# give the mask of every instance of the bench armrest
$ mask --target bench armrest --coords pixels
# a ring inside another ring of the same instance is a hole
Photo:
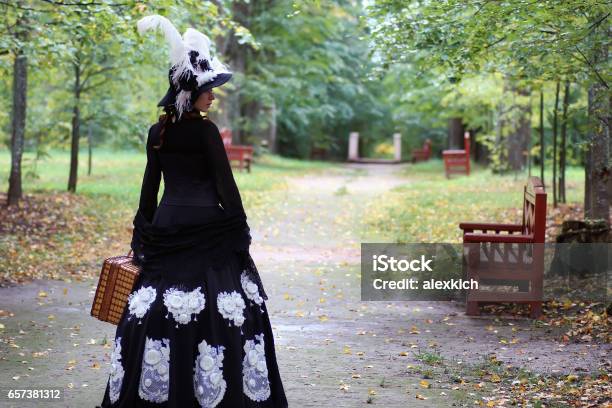
[[[521,234],[509,235],[491,234],[469,233],[465,233],[463,237],[463,243],[482,243],[486,242],[501,243],[533,243],[534,238],[533,234]]]
[[[507,224],[489,223],[467,222],[463,222],[459,224],[459,228],[463,230],[467,233],[472,232],[476,230],[481,231],[494,231],[521,232],[523,228],[521,224]]]

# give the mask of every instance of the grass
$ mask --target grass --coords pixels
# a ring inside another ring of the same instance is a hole
[[[523,194],[523,188],[528,176],[526,172],[503,175],[493,174],[487,169],[475,165],[471,176],[456,175],[449,179],[445,178],[442,160],[429,160],[431,161],[407,166],[404,174],[412,181],[385,194],[369,206],[366,212],[366,223],[369,236],[373,235],[382,241],[393,242],[448,242],[455,243],[461,241],[461,233],[457,224],[462,221],[484,221],[508,223],[518,223],[521,217]],[[567,195],[568,203],[581,203],[584,192],[584,171],[580,168],[569,168],[567,174]]]
[[[79,159],[77,194],[94,199],[92,211],[97,212],[106,211],[118,206],[135,212],[137,208],[142,180],[146,163],[145,152],[133,151],[116,151],[101,149],[95,151],[93,156],[92,175],[87,175],[87,151],[81,150]],[[325,171],[336,167],[329,163],[318,161],[304,161],[269,155],[257,157],[250,173],[235,171],[234,175],[246,209],[265,204],[266,192],[286,187],[285,176],[295,175],[304,173]],[[39,161],[36,166],[36,176],[31,175],[34,168],[34,152],[25,152],[23,156],[22,180],[24,192],[66,192],[70,161],[69,151],[53,150],[49,152],[49,157]],[[10,153],[4,149],[0,154],[0,191],[7,191],[10,166]],[[164,188],[162,179],[158,195],[160,199]]]
[[[131,151],[114,151],[101,149],[94,152],[92,175],[87,175],[87,151],[80,151],[79,174],[76,195],[66,192],[69,167],[69,151],[52,150],[47,158],[38,162],[34,173],[34,153],[24,152],[22,171],[25,197],[18,208],[0,209],[0,269],[0,282],[18,282],[35,278],[51,278],[69,281],[95,277],[99,270],[99,264],[104,257],[128,252],[132,229],[132,220],[137,208],[146,161],[145,152]],[[286,177],[325,171],[338,171],[338,166],[324,162],[308,162],[269,155],[257,157],[250,173],[235,171],[235,176],[246,211],[268,204],[276,197],[271,191],[287,189]],[[0,192],[7,192],[10,167],[10,153],[3,149],[0,153]],[[162,179],[159,191],[159,199],[164,189]]]
[[[419,352],[414,355],[416,359],[428,365],[432,365],[433,366],[441,364],[443,361],[443,357],[437,352]]]
[[[92,174],[87,176],[87,151],[81,150],[79,160],[77,192],[87,196],[95,196],[100,194],[120,197],[129,201],[137,201],[147,158],[143,152],[135,151],[116,151],[101,149],[95,151],[93,157]],[[274,189],[283,183],[282,176],[314,171],[324,171],[334,166],[328,163],[319,161],[304,161],[269,155],[257,157],[250,173],[236,171],[234,175],[241,191],[246,193]],[[39,161],[36,167],[37,177],[25,175],[34,169],[34,153],[25,151],[23,158],[22,179],[24,190],[29,192],[52,191],[66,191],[70,159],[69,151],[51,150],[48,157]],[[8,177],[10,169],[10,153],[6,150],[0,150],[0,190],[6,191],[8,187]],[[163,179],[160,194],[163,190]]]

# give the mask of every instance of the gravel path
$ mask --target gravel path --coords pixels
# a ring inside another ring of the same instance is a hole
[[[447,302],[361,302],[359,276],[360,242],[368,242],[368,237],[360,235],[364,209],[376,201],[381,193],[410,181],[397,175],[398,165],[346,165],[339,173],[291,178],[287,189],[275,192],[268,206],[248,212],[253,238],[252,253],[269,295],[268,307],[274,331],[279,363],[291,407],[360,407],[369,402],[374,406],[397,407],[473,406],[474,400],[490,391],[485,387],[475,392],[456,387],[448,376],[428,372],[427,358],[444,360],[451,368],[481,363],[494,352],[498,361],[542,373],[570,373],[595,370],[607,362],[610,345],[559,344],[544,328],[538,328],[528,319],[501,320],[494,317],[466,318],[461,305]],[[100,402],[107,379],[110,348],[102,344],[113,339],[115,327],[88,317],[96,282],[66,283],[59,281],[37,281],[23,286],[0,289],[0,321],[5,327],[0,332],[0,389],[27,387],[58,387],[64,390],[64,400],[44,406],[89,407]],[[0,399],[0,407],[40,406],[21,402],[16,405]],[[426,389],[421,382],[425,376],[430,385]]]

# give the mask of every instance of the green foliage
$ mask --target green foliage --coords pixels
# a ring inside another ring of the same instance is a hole
[[[143,145],[149,125],[157,119],[158,111],[156,104],[167,89],[168,49],[162,34],[152,32],[140,37],[136,30],[136,21],[143,16],[156,13],[168,16],[182,33],[189,23],[213,37],[227,34],[228,29],[238,32],[246,43],[252,43],[248,31],[234,21],[229,0],[219,2],[188,0],[176,1],[160,0],[143,3],[135,1],[119,2],[112,0],[103,0],[90,3],[85,2],[58,6],[52,2],[30,1],[3,3],[0,7],[10,29],[0,32],[0,144],[10,145],[10,113],[12,105],[12,66],[15,53],[21,49],[28,57],[28,94],[26,136],[26,149],[44,149],[68,146],[76,94],[75,86],[76,70],[79,70],[81,85],[79,105],[81,112],[81,136],[86,138],[90,130],[94,145],[120,148]]]
[[[244,72],[235,69],[236,92],[243,106],[256,102],[265,113],[275,104],[279,145],[284,154],[300,157],[308,156],[312,147],[326,148],[333,155],[344,157],[349,131],[359,131],[363,134],[364,150],[369,150],[379,139],[391,139],[393,127],[384,87],[368,76],[372,64],[368,58],[367,25],[357,17],[363,12],[358,3],[348,1],[295,3],[280,1],[251,3],[250,15],[246,19],[240,12],[242,5],[231,1],[160,0],[144,3],[105,0],[88,5],[57,6],[44,2],[32,2],[36,7],[25,6],[26,2],[1,5],[10,25],[21,19],[27,20],[24,30],[33,34],[20,38],[13,32],[0,33],[0,50],[7,50],[0,57],[0,93],[3,97],[0,112],[10,112],[12,96],[12,63],[16,49],[23,49],[29,57],[28,108],[26,132],[26,149],[41,149],[68,146],[75,100],[75,63],[85,84],[80,96],[82,138],[91,133],[94,145],[119,148],[142,145],[149,125],[156,119],[159,112],[156,103],[167,88],[167,69],[168,51],[161,33],[149,33],[141,38],[136,32],[135,23],[141,16],[157,13],[168,16],[181,32],[190,24],[204,32],[220,46],[234,37],[247,55]],[[252,135],[269,125],[267,115],[242,114],[232,126]],[[10,114],[0,114],[1,139],[8,148],[10,138]]]
[[[383,62],[376,70],[379,76],[392,77],[399,86],[391,90],[390,100],[394,102],[395,111],[413,128],[407,133],[419,132],[417,125],[424,126],[431,133],[420,137],[434,139],[434,151],[445,147],[445,118],[460,117],[468,128],[478,132],[477,139],[487,150],[491,165],[495,171],[506,171],[508,166],[508,136],[516,133],[523,116],[536,112],[539,106],[535,96],[540,88],[545,91],[546,112],[551,113],[555,80],[568,80],[579,84],[570,106],[568,157],[574,163],[581,161],[586,132],[586,94],[583,90],[595,82],[607,84],[610,78],[610,59],[596,58],[598,48],[609,44],[609,11],[606,4],[596,1],[549,1],[527,2],[515,0],[501,2],[445,0],[438,1],[424,0],[377,0],[368,7],[375,47],[371,55]],[[550,119],[547,114],[546,146],[550,144]],[[532,131],[532,147],[537,146],[537,134]],[[535,113],[531,118],[533,127],[539,126]]]
[[[418,63],[421,67],[439,68],[452,82],[468,73],[500,72],[518,79],[550,79],[571,78],[610,82],[609,61],[594,62],[591,53],[594,44],[609,43],[608,27],[609,5],[597,0],[581,0],[557,1],[553,0],[531,1],[514,0],[499,2],[483,0],[470,1],[452,0],[417,0],[408,2],[401,0],[377,0],[369,9],[377,24],[373,34],[381,56],[387,61],[406,59]]]
[[[385,105],[379,84],[368,79],[370,64],[367,57],[366,29],[356,16],[360,13],[359,7],[348,2],[303,2],[298,6],[285,2],[274,2],[272,6],[256,10],[250,29],[261,46],[249,63],[246,82],[243,91],[247,100],[259,100],[266,106],[276,103],[280,151],[291,156],[304,157],[310,153],[311,146],[328,148],[333,154],[344,156],[349,131],[361,131],[367,139],[366,131],[391,137],[392,125],[385,118]]]
[[[9,146],[12,91],[12,62],[18,49],[28,55],[28,110],[26,132],[26,149],[39,152],[68,145],[74,104],[75,61],[81,67],[81,80],[88,79],[80,96],[82,138],[91,133],[94,147],[141,147],[149,125],[156,120],[160,110],[154,105],[167,89],[168,50],[161,33],[136,34],[135,22],[141,17],[155,12],[169,17],[182,32],[189,24],[209,35],[220,48],[233,38],[242,46],[238,50],[245,53],[245,68],[235,67],[234,92],[243,104],[233,127],[244,129],[248,143],[256,143],[269,126],[271,108],[276,110],[277,136],[281,154],[307,158],[312,147],[325,148],[334,157],[345,158],[349,131],[360,131],[362,156],[376,155],[376,145],[390,142],[393,133],[401,132],[404,158],[428,138],[433,141],[434,155],[446,147],[447,119],[457,116],[497,147],[495,129],[500,103],[516,97],[503,89],[507,77],[534,90],[545,89],[547,112],[551,107],[551,80],[568,77],[577,84],[570,107],[571,160],[580,162],[586,125],[586,93],[579,91],[584,80],[609,79],[608,61],[596,61],[591,68],[590,44],[606,40],[601,31],[608,23],[604,7],[594,0],[561,2],[416,1],[378,0],[365,10],[362,3],[348,0],[296,2],[278,1],[259,2],[162,0],[148,2],[103,0],[84,6],[59,6],[40,1],[5,2],[0,5],[9,30],[0,32],[0,145]],[[235,97],[220,89],[221,98]],[[537,101],[532,100],[532,112],[537,108]],[[248,7],[248,16],[240,11]]]

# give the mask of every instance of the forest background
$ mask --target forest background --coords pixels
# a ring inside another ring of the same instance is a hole
[[[21,196],[21,177],[37,178],[37,163],[49,156],[51,149],[68,149],[72,152],[67,189],[77,191],[79,150],[87,148],[88,174],[93,170],[96,149],[142,149],[147,129],[161,111],[155,105],[167,89],[168,50],[161,34],[138,36],[135,23],[139,17],[155,13],[167,16],[182,32],[191,25],[214,40],[216,50],[235,73],[232,82],[219,90],[218,107],[210,116],[221,126],[233,129],[235,143],[254,144],[258,152],[267,151],[290,157],[308,158],[318,149],[329,159],[345,159],[349,131],[360,132],[361,156],[383,157],[392,153],[391,134],[401,133],[404,157],[431,138],[435,154],[448,147],[461,147],[464,129],[475,135],[474,159],[498,173],[525,170],[550,179],[554,202],[565,200],[565,167],[585,166],[585,216],[609,220],[610,112],[609,8],[601,1],[407,1],[392,0],[284,1],[78,1],[32,0],[0,3],[4,23],[0,35],[0,147],[11,151],[8,201],[14,203]],[[23,150],[36,154],[22,161]]]

